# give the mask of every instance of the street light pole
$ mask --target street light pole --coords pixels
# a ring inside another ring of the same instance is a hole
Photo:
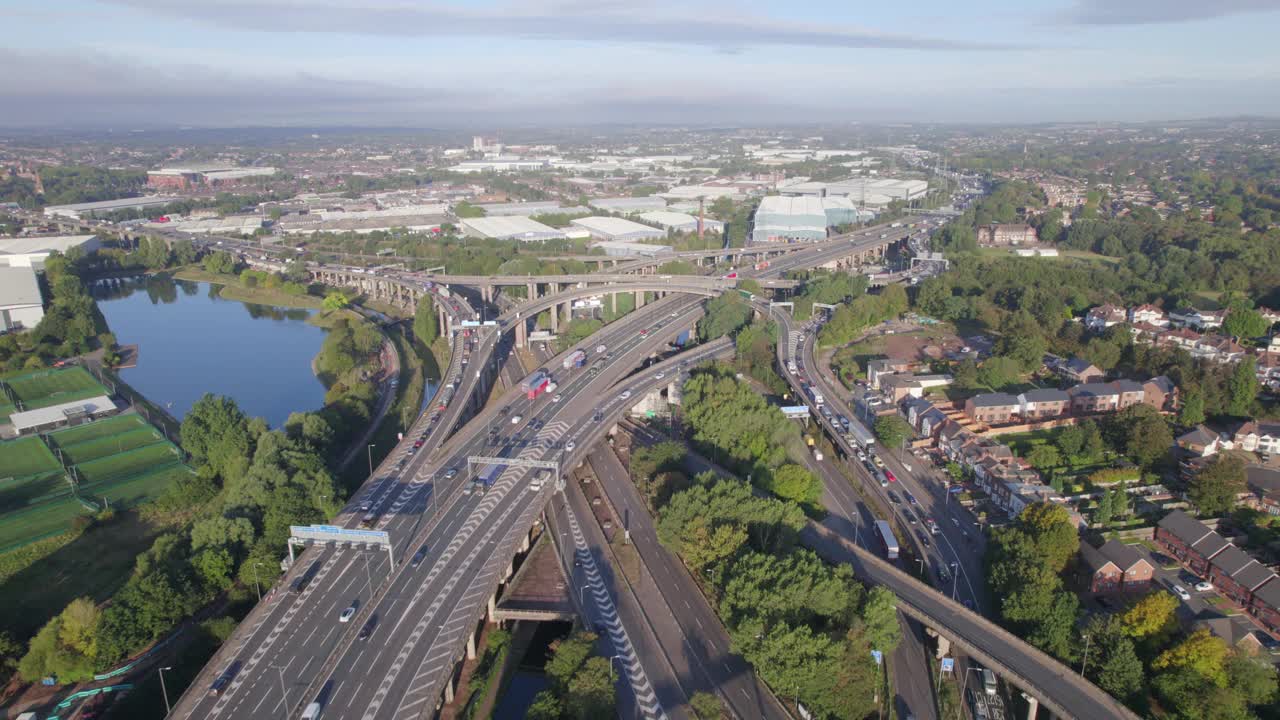
[[[1086,644],[1082,660],[1082,664],[1080,673],[1082,677],[1084,677],[1087,664],[1088,655],[1090,639],[1090,635],[1086,634],[1084,636]]]
[[[255,561],[253,564],[254,566],[254,570],[255,588],[257,593],[258,601],[261,602],[261,595],[259,577],[257,568],[263,564]]]
[[[164,679],[163,673],[167,670],[172,670],[172,666],[162,667],[159,670],[160,681],[162,686],[162,693],[166,709],[166,716],[171,712],[171,708],[167,693],[167,688]]]
[[[367,447],[367,455],[369,471],[369,475],[372,476],[373,474],[372,464],[371,457],[371,452],[375,445],[376,444],[369,444]]]

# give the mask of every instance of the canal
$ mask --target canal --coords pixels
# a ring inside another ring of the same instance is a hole
[[[220,298],[218,285],[154,276],[96,281],[91,291],[119,345],[139,345],[137,366],[120,370],[121,378],[145,396],[180,419],[205,392],[232,397],[247,415],[266,419],[274,428],[282,427],[290,412],[320,409],[324,404],[325,388],[312,372],[311,363],[321,346],[327,331],[306,322],[317,311],[256,304]]]

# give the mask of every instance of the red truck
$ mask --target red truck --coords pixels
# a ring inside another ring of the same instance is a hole
[[[551,380],[550,376],[543,370],[538,369],[521,383],[520,387],[526,394],[528,399],[533,399],[545,391]]]

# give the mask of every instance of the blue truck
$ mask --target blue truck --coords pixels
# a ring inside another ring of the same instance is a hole
[[[475,483],[482,486],[486,489],[490,488],[496,481],[503,469],[503,465],[490,464],[483,467],[474,480]]]

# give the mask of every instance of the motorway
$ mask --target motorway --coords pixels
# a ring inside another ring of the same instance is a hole
[[[401,556],[388,579],[385,557],[348,548],[322,548],[305,554],[292,576],[316,563],[315,577],[300,595],[276,592],[270,611],[234,644],[241,667],[230,687],[220,697],[202,697],[205,686],[194,685],[197,701],[178,708],[193,717],[273,717],[319,697],[327,707],[341,708],[340,717],[412,717],[432,707],[457,646],[474,626],[512,553],[507,548],[528,531],[548,491],[530,492],[525,468],[504,471],[489,492],[466,493],[468,455],[548,457],[573,448],[572,440],[593,428],[592,412],[625,404],[620,397],[601,403],[602,392],[616,379],[617,368],[634,366],[681,329],[691,326],[702,312],[698,299],[678,297],[652,305],[676,314],[664,332],[641,337],[638,331],[653,321],[644,314],[632,314],[603,329],[590,344],[605,343],[619,359],[598,376],[580,369],[561,381],[559,404],[544,395],[533,402],[514,390],[468,425],[472,432],[457,435],[428,462],[414,462],[405,474],[412,482],[374,481],[353,498],[353,505],[369,501],[381,517],[377,526],[390,532]],[[481,428],[524,415],[513,434],[500,438],[496,449]],[[355,630],[374,617],[377,624],[367,641],[354,640]],[[416,566],[405,561],[405,554],[425,546],[427,560]],[[338,612],[354,603],[360,612],[348,623],[337,623]],[[492,343],[495,333],[486,333],[481,346]],[[290,705],[282,707],[283,696],[291,691]]]

